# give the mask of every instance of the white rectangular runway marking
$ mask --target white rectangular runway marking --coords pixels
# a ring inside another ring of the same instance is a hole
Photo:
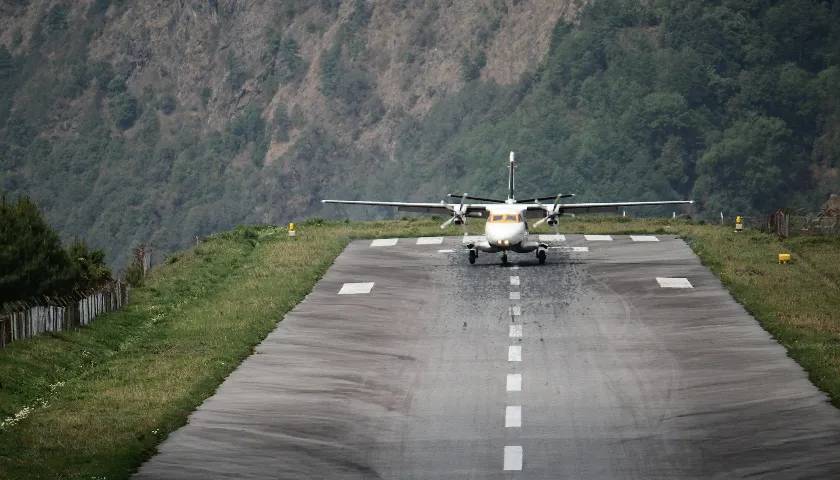
[[[523,450],[522,446],[504,446],[504,465],[503,469],[506,471],[521,471],[523,463]]]
[[[512,286],[516,286],[520,285],[520,280],[519,276],[510,276],[510,285]]]
[[[505,417],[505,428],[517,428],[521,427],[522,423],[522,406],[506,406]]]
[[[521,308],[519,305],[515,305],[511,307],[510,312],[512,316],[520,316],[521,314]]]
[[[631,235],[630,237],[632,241],[637,242],[657,242],[659,241],[658,237],[654,236],[642,235]]]
[[[514,265],[510,267],[512,271],[513,270],[519,270],[519,265]]]
[[[438,253],[452,253],[455,251],[452,249],[440,249],[439,248]]]
[[[509,346],[508,353],[508,362],[522,362],[522,346]]]
[[[374,285],[374,282],[362,282],[360,283],[344,283],[338,293],[339,295],[358,294],[365,294],[370,293]]]
[[[522,374],[508,374],[507,377],[506,387],[507,391],[521,391],[522,387]]]
[[[609,235],[584,235],[585,239],[588,241],[611,241],[614,239]]]
[[[574,246],[576,247],[560,246],[550,246],[549,249],[554,249],[563,251],[580,253],[581,252],[589,252],[589,247],[580,247]]]
[[[509,328],[509,337],[514,338],[521,338],[523,335],[523,326],[519,324],[515,324],[517,325],[510,325]]]
[[[386,239],[376,239],[371,242],[370,247],[376,247],[393,246],[397,244],[398,240],[397,238],[390,238]]]
[[[561,234],[539,234],[538,237],[540,241],[546,241],[550,242],[555,241],[564,241],[566,240],[565,235]]]
[[[464,235],[463,238],[462,242],[465,243],[470,243],[479,242],[484,240],[484,236],[480,235]]]
[[[673,277],[656,277],[657,283],[658,281],[660,287],[665,288],[694,288],[687,278]]]
[[[442,244],[443,240],[443,237],[419,237],[416,242],[417,245],[425,245]]]
[[[520,292],[510,292],[509,297],[509,299],[514,300],[520,300]]]

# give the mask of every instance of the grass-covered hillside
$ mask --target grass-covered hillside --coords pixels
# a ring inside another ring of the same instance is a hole
[[[126,478],[167,434],[184,423],[189,413],[202,402],[275,326],[290,309],[306,295],[351,238],[440,235],[439,219],[366,223],[312,223],[301,225],[297,239],[289,239],[284,229],[273,227],[244,227],[212,237],[191,249],[172,257],[149,276],[144,286],[133,290],[131,304],[122,311],[99,317],[89,328],[16,342],[0,353],[0,479],[55,479]],[[834,267],[840,259],[840,239],[803,237],[783,243],[772,236],[754,232],[735,234],[730,226],[698,225],[679,220],[583,219],[562,219],[560,231],[595,233],[652,233],[681,235],[733,293],[809,372],[812,380],[840,406],[840,285],[840,276]],[[792,251],[794,260],[790,265],[778,265],[775,260],[779,251]],[[470,229],[480,230],[482,224],[473,222]]]

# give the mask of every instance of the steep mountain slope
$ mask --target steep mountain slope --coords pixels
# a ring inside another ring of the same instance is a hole
[[[60,231],[106,249],[116,265],[122,265],[132,244],[145,242],[167,252],[199,236],[241,223],[282,222],[308,215],[382,215],[384,211],[325,211],[317,201],[324,197],[439,198],[449,191],[499,193],[506,151],[519,151],[522,193],[576,192],[582,200],[602,198],[609,200],[695,197],[699,213],[755,214],[781,207],[816,208],[828,192],[840,190],[840,5],[821,0],[769,0],[701,2],[614,0],[337,1],[248,2],[227,0],[161,2],[10,0],[0,3],[0,189],[32,195]]]
[[[558,18],[572,19],[577,9],[574,1],[510,0],[395,2],[337,1],[242,2],[238,0],[158,2],[23,0],[0,3],[0,70],[3,86],[0,111],[2,129],[2,188],[8,192],[30,194],[46,210],[49,219],[67,236],[83,236],[121,264],[131,243],[150,242],[165,251],[189,242],[193,237],[245,222],[281,222],[313,212],[322,193],[348,194],[373,190],[370,180],[386,164],[393,161],[401,125],[420,118],[435,104],[474,78],[510,85],[540,64]]]

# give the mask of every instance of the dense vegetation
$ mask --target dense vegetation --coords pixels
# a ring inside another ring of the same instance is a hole
[[[385,104],[373,73],[382,60],[368,42],[367,28],[377,8],[412,9],[411,1],[388,6],[357,0],[344,9],[334,0],[278,3],[276,18],[247,48],[217,50],[225,74],[185,93],[163,73],[155,82],[140,83],[143,44],[125,37],[124,56],[101,58],[94,47],[107,27],[129,8],[126,2],[98,0],[83,8],[59,2],[45,7],[29,38],[17,26],[8,45],[0,45],[0,189],[33,196],[64,238],[78,237],[105,251],[112,266],[125,266],[132,246],[143,242],[164,253],[183,247],[208,234],[242,223],[281,223],[308,215],[359,215],[359,210],[324,211],[317,200],[327,196],[437,198],[451,190],[500,194],[504,187],[502,165],[508,149],[519,152],[521,194],[578,193],[581,201],[695,197],[700,214],[765,212],[781,207],[816,209],[828,192],[840,189],[840,5],[820,0],[680,1],[593,0],[581,13],[577,24],[558,23],[550,49],[539,68],[513,85],[500,86],[482,79],[492,32],[506,19],[507,3],[499,1],[484,10],[487,20],[460,61],[460,92],[442,98],[422,120]],[[327,99],[328,110],[313,117],[271,100],[277,89],[300,87],[307,71],[318,67],[317,91]],[[285,27],[311,9],[319,9],[322,23],[311,19],[305,29],[317,34],[329,19],[340,23],[333,43],[314,62]],[[414,49],[432,50],[437,41],[429,26],[438,20],[433,1],[419,13],[411,36]],[[398,128],[394,158],[380,146],[362,142],[368,130]],[[229,15],[216,1],[189,7],[214,10],[217,20],[205,42],[212,43]],[[417,50],[402,53],[406,72],[422,70]],[[275,141],[288,142],[279,159],[267,164],[267,151]],[[212,123],[204,120],[221,111],[222,120]],[[236,100],[247,90],[247,103]],[[387,215],[371,209],[365,215]]]
[[[62,296],[96,287],[110,279],[110,272],[105,264],[104,251],[89,249],[83,241],[77,240],[66,248],[62,247],[58,234],[44,221],[36,205],[26,197],[22,197],[13,202],[8,202],[4,196],[0,196],[0,288],[0,305],[7,302],[32,299],[42,295]]]
[[[579,25],[557,24],[549,53],[540,70],[509,88],[473,81],[458,94],[437,106],[421,123],[406,126],[400,157],[413,167],[403,178],[454,178],[475,191],[499,191],[505,187],[497,180],[507,149],[520,151],[522,184],[538,193],[577,192],[582,199],[613,199],[696,198],[702,212],[759,213],[782,207],[816,209],[828,192],[840,190],[840,137],[840,4],[813,0],[684,2],[674,1],[597,0],[582,12]]]

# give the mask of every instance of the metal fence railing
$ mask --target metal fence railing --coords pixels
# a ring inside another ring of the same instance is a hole
[[[67,331],[89,324],[100,314],[122,308],[128,301],[128,286],[123,282],[115,281],[95,291],[82,293],[75,296],[58,298],[44,298],[36,301],[16,302],[3,305],[0,311],[0,349],[14,341],[35,336],[46,332]]]

